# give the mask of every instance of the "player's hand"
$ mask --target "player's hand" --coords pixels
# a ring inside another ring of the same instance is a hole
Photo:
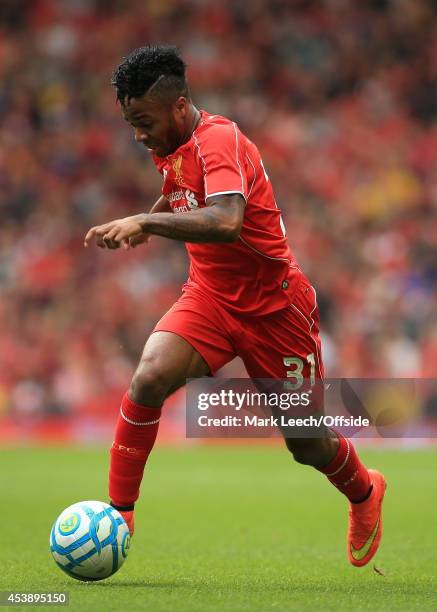
[[[141,224],[142,215],[136,215],[134,216],[115,220],[99,226],[92,227],[85,236],[84,245],[86,248],[95,237],[97,246],[103,248],[116,249],[122,246],[126,249],[133,248],[140,244],[149,241],[150,235],[143,232]]]

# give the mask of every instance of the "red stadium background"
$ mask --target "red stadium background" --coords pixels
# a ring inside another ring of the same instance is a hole
[[[0,441],[35,440],[96,440],[110,437],[117,409],[149,331],[177,297],[188,270],[184,245],[158,238],[130,253],[83,249],[83,237],[89,226],[150,208],[160,191],[160,178],[121,117],[110,82],[111,71],[127,52],[150,41],[177,44],[189,66],[188,73],[196,106],[231,117],[257,143],[274,186],[294,253],[318,290],[326,369],[329,377],[437,377],[437,98],[437,27],[431,0],[346,2],[207,0],[111,1],[3,0],[0,4]],[[169,400],[160,440],[185,437],[184,395],[181,391]],[[428,417],[437,416],[437,398],[427,397],[422,406]],[[236,361],[227,370],[227,374],[245,375]]]

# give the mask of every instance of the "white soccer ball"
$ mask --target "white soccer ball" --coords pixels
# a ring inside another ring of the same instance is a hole
[[[50,548],[55,561],[62,570],[75,579],[86,581],[97,581],[108,577],[115,573],[122,565],[127,555],[130,544],[130,537],[129,528],[120,513],[108,504],[98,501],[82,501],[74,504],[65,509],[56,520],[52,528],[50,536]]]

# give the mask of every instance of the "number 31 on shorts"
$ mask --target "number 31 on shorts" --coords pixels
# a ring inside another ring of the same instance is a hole
[[[287,384],[287,387],[293,390],[300,388],[304,379],[303,371],[306,364],[304,362],[300,357],[289,357],[285,356],[283,359],[283,364],[287,367],[286,374],[286,378],[294,378],[296,382]],[[315,383],[315,358],[313,353],[309,353],[306,358],[306,362],[310,365],[310,383],[313,387]]]

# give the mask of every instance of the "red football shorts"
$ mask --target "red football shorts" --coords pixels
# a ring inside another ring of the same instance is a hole
[[[154,330],[172,332],[187,340],[202,356],[213,374],[237,355],[241,356],[250,378],[274,378],[287,379],[297,387],[302,380],[323,379],[323,369],[319,331],[319,321],[315,290],[304,276],[289,307],[264,316],[250,316],[231,313],[196,289],[189,286],[174,305],[159,321]]]

